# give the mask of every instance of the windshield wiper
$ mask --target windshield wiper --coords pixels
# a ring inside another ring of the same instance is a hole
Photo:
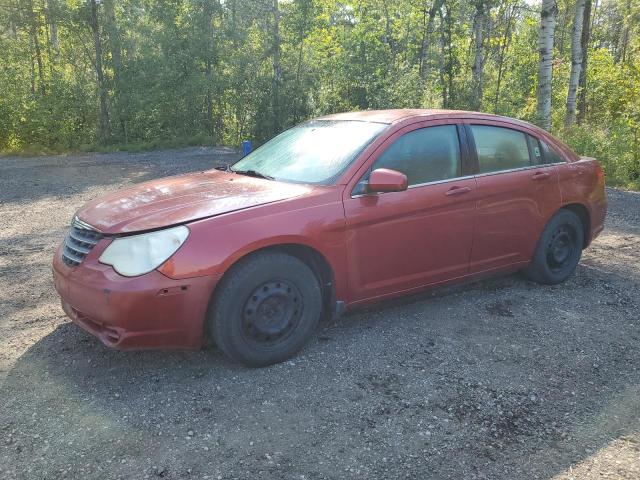
[[[226,172],[231,172],[233,171],[228,163],[224,165],[222,165],[214,167],[215,169]]]
[[[254,170],[239,170],[231,169],[231,168],[228,170],[241,175],[245,175],[260,178],[271,180],[274,180],[275,178],[271,176],[258,172]]]

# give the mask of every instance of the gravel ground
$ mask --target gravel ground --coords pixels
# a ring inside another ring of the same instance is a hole
[[[264,369],[246,369],[230,363],[216,350],[193,352],[113,352],[66,320],[52,286],[50,259],[76,208],[87,200],[118,187],[169,174],[204,169],[233,158],[233,151],[218,149],[193,148],[144,154],[120,154],[0,159],[0,479],[129,478],[396,479],[551,479],[640,478],[640,194],[609,189],[610,212],[605,233],[587,250],[575,276],[563,285],[543,288],[515,274],[388,303],[323,325],[316,339],[294,360]]]

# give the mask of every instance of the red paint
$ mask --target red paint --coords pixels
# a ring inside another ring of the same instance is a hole
[[[88,203],[81,209],[81,217],[91,225],[103,233],[125,233],[155,229],[178,224],[299,196],[308,192],[309,188],[301,185],[267,182],[249,177],[236,175],[216,170],[176,176],[143,183],[128,189],[118,191],[99,198]]]
[[[97,260],[111,240],[103,238],[78,267],[70,268],[61,261],[59,250],[53,260],[55,284],[69,317],[113,348],[198,348],[202,342],[207,305],[220,278],[240,258],[262,248],[283,245],[303,245],[321,254],[333,270],[335,298],[353,306],[464,279],[489,272],[517,270],[529,263],[538,238],[548,219],[562,207],[583,208],[589,219],[587,243],[602,231],[606,208],[603,171],[593,159],[582,158],[547,133],[527,123],[502,117],[461,111],[393,110],[330,115],[324,119],[349,119],[390,123],[331,186],[289,184],[237,175],[214,170],[152,181],[94,200],[78,211],[79,218],[107,235],[129,234],[184,223],[191,231],[186,243],[155,272],[127,279]],[[477,176],[474,162],[466,163],[461,178],[405,189],[396,172],[383,172],[372,179],[380,185],[393,183],[400,191],[352,196],[355,187],[380,154],[397,138],[411,129],[435,125],[468,123],[503,126],[519,130],[543,140],[564,157],[564,163]]]
[[[370,193],[395,192],[407,190],[408,180],[406,175],[396,171],[383,168],[373,170],[369,178],[367,191]]]
[[[54,285],[62,298],[63,309],[73,321],[89,332],[99,337],[105,345],[119,349],[162,348],[199,348],[202,340],[202,320],[208,303],[201,300],[207,298],[218,280],[219,276],[196,277],[183,280],[173,280],[156,271],[139,277],[128,278],[120,276],[109,266],[101,264],[96,260],[110,241],[102,240],[92,251],[79,267],[70,268],[61,261],[59,249],[55,254],[53,264]]]

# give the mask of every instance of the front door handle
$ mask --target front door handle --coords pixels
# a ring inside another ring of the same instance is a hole
[[[541,180],[546,179],[550,177],[550,174],[547,172],[540,171],[533,174],[532,177],[533,180]]]
[[[447,191],[446,191],[445,195],[449,196],[454,195],[458,195],[466,193],[471,192],[471,188],[469,187],[465,187],[453,186]]]

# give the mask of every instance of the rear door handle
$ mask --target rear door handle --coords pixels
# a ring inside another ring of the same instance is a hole
[[[449,196],[454,195],[458,195],[466,193],[471,192],[471,188],[469,187],[463,187],[453,186],[447,191],[446,191],[445,195]]]
[[[550,175],[548,172],[544,172],[540,171],[533,174],[532,177],[533,180],[541,180],[546,179],[550,177]]]

